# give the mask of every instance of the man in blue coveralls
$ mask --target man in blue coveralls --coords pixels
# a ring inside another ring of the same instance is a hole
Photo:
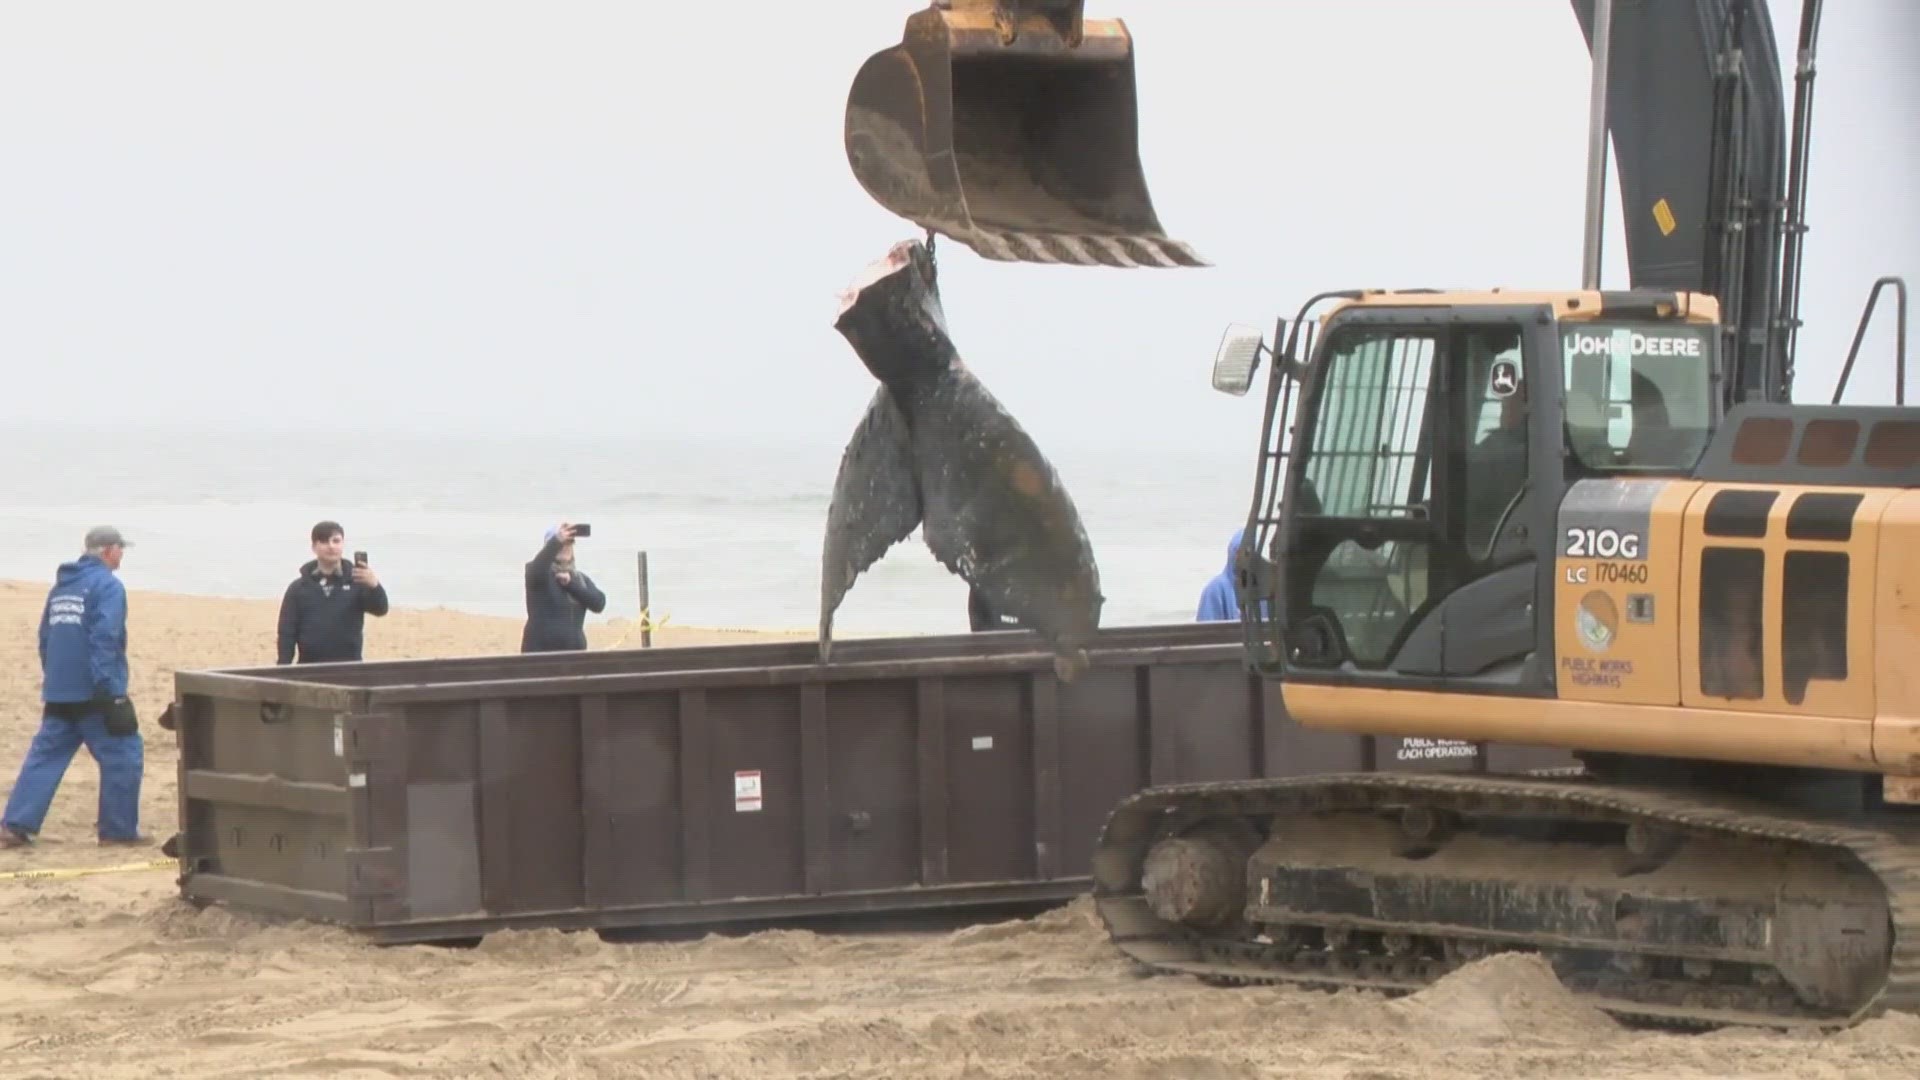
[[[102,526],[86,533],[84,555],[61,565],[45,604],[38,632],[43,678],[43,717],[0,819],[0,849],[29,845],[40,830],[55,793],[76,751],[84,743],[101,769],[97,832],[101,845],[146,844],[149,840],[138,833],[139,802],[144,769],[143,742],[128,691],[126,590],[114,572],[120,567],[127,543],[116,528]]]

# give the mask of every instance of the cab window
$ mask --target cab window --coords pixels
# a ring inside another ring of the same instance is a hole
[[[1520,334],[1514,327],[1463,328],[1459,336],[1464,373],[1458,390],[1465,395],[1466,414],[1474,424],[1471,436],[1462,449],[1465,463],[1460,475],[1461,522],[1469,558],[1479,563],[1494,558],[1498,531],[1519,542],[1519,551],[1525,553],[1523,535],[1510,533],[1517,501],[1523,496],[1528,477],[1528,425],[1526,372]]]
[[[1709,440],[1716,336],[1713,327],[1687,324],[1639,324],[1583,323],[1562,325],[1567,440],[1577,459],[1589,469],[1603,472],[1692,469]]]
[[[1435,331],[1409,332],[1368,328],[1344,333],[1329,356],[1306,474],[1321,503],[1318,512],[1332,517],[1389,518],[1424,514],[1432,492],[1425,425],[1438,341]]]

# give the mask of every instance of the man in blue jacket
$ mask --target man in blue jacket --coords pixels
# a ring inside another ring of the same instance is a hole
[[[0,849],[28,845],[40,830],[63,776],[79,746],[85,744],[101,771],[96,831],[101,845],[148,843],[137,829],[144,763],[143,742],[128,691],[125,587],[116,576],[127,543],[117,529],[101,526],[87,532],[83,556],[60,566],[39,624],[39,650],[43,679],[43,717],[0,819]]]
[[[1196,615],[1196,621],[1231,621],[1240,619],[1240,609],[1234,587],[1233,565],[1242,541],[1245,527],[1235,530],[1228,545],[1226,562],[1222,571],[1209,580],[1203,588]]]

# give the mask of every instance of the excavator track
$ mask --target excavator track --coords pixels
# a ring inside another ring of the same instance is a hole
[[[1795,1029],[1840,1029],[1886,1011],[1920,1009],[1920,822],[1888,813],[1840,813],[1770,806],[1713,791],[1513,776],[1364,773],[1149,788],[1122,802],[1109,817],[1094,854],[1094,899],[1111,939],[1124,954],[1149,969],[1227,985],[1284,984],[1408,993],[1491,951],[1540,952],[1581,999],[1628,1023],[1688,1029],[1740,1025]]]

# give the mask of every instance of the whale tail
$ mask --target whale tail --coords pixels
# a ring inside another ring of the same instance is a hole
[[[821,601],[818,639],[820,663],[830,662],[832,624],[835,611],[859,574],[875,563],[889,548],[906,539],[921,522],[922,508],[907,423],[888,388],[878,387],[860,424],[844,451],[830,504],[822,560]]]
[[[820,646],[823,660],[830,655],[832,615],[859,575],[918,527],[938,563],[985,594],[994,609],[1039,633],[1063,659],[1069,681],[1085,668],[1084,647],[1097,629],[1101,601],[1096,563],[1079,516],[1056,471],[1011,415],[961,361],[946,331],[934,275],[924,245],[913,239],[896,244],[846,292],[835,325],[880,385],[842,457],[829,510],[822,560]]]

